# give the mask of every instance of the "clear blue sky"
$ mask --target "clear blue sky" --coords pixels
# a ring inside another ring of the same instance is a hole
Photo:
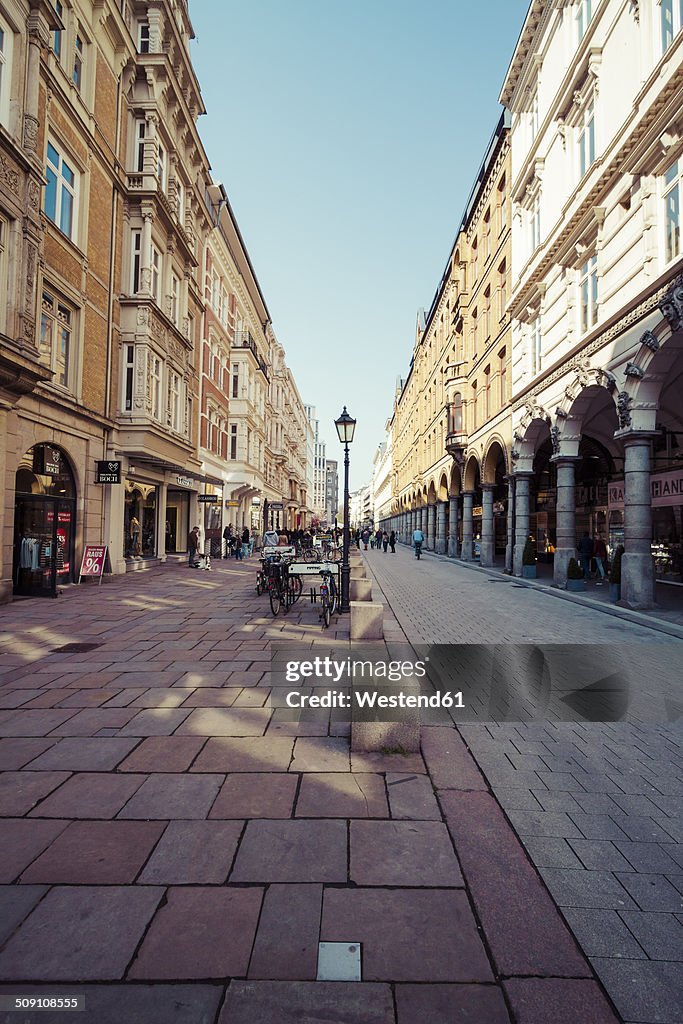
[[[196,39],[191,49],[208,114],[200,119],[200,130],[215,179],[224,183],[280,341],[304,401],[316,405],[329,458],[342,456],[333,422],[345,403],[358,424],[351,452],[351,489],[369,481],[373,453],[384,437],[385,422],[391,414],[396,377],[407,373],[414,342],[417,310],[431,304],[486,145],[501,113],[497,97],[528,7],[525,0],[251,0],[189,0]]]

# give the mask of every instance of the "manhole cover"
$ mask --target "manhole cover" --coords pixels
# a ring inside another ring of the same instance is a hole
[[[102,646],[102,642],[71,642],[51,650],[51,653],[84,653],[93,650]]]
[[[359,942],[319,942],[317,981],[361,981],[361,946]]]

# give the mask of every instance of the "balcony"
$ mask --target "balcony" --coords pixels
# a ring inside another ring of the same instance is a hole
[[[269,377],[265,361],[258,351],[258,347],[254,339],[249,331],[239,330],[235,332],[235,337],[232,347],[235,349],[249,349],[252,353],[255,360],[256,364],[263,374],[266,380],[269,381]]]
[[[464,460],[464,455],[468,445],[468,436],[465,430],[462,402],[454,402],[446,405],[447,419],[447,431],[445,441],[445,449],[450,456],[460,463]]]

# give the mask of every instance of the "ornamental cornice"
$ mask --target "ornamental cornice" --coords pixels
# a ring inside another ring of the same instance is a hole
[[[504,128],[499,145],[499,150],[493,165],[489,168],[476,204],[469,218],[469,224],[466,230],[466,238],[469,245],[473,233],[479,225],[485,205],[487,204],[494,184],[507,158],[510,148],[510,133],[509,128]],[[506,192],[510,192],[510,182],[506,180]]]

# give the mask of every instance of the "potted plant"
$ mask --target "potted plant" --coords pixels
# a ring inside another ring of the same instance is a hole
[[[567,571],[567,578],[566,589],[569,591],[580,592],[585,590],[585,585],[584,572],[578,562],[575,558],[571,558],[568,564]]]
[[[522,574],[523,578],[535,579],[537,576],[536,551],[533,537],[529,536],[524,546],[522,558]]]
[[[621,598],[621,567],[622,557],[624,553],[624,546],[620,544],[615,550],[613,557],[609,574],[609,596],[612,603],[618,602]]]

